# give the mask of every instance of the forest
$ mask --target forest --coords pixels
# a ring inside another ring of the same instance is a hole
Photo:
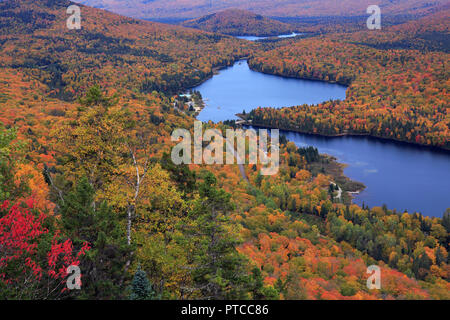
[[[385,206],[370,208],[335,199],[335,186],[341,184],[322,164],[330,160],[312,147],[299,148],[282,137],[280,141],[280,171],[274,176],[261,176],[260,165],[244,165],[248,181],[243,179],[237,165],[175,165],[170,158],[172,131],[179,127],[193,131],[194,118],[173,105],[181,93],[212,76],[216,69],[248,56],[251,67],[262,72],[348,84],[347,100],[279,109],[256,109],[246,115],[257,124],[330,135],[365,134],[449,149],[448,86],[448,53],[438,50],[426,51],[376,47],[356,42],[384,43],[382,39],[369,39],[360,34],[335,34],[269,43],[252,43],[223,35],[129,18],[83,5],[83,29],[68,31],[65,27],[67,0],[8,0],[0,3],[0,265],[0,300],[47,299],[149,300],[174,299],[281,299],[341,300],[394,299],[450,299],[449,268],[450,210],[440,218],[393,210]],[[380,265],[384,277],[382,290],[367,289],[367,266]],[[66,288],[68,266],[78,266],[81,271],[81,291]],[[208,123],[202,126],[225,131],[231,123]],[[411,39],[405,26],[405,38]]]
[[[271,50],[256,53],[248,62],[251,68],[260,72],[298,78],[327,81],[348,86],[345,101],[329,101],[315,106],[307,105],[277,109],[267,108],[254,110],[246,115],[246,120],[252,120],[252,125],[262,125],[292,130],[333,136],[349,134],[366,135],[450,149],[450,137],[448,111],[448,74],[449,54],[442,51],[391,49],[384,38],[385,32],[378,37],[366,37],[367,31],[350,35],[334,34],[310,38],[300,41],[291,40]],[[408,26],[404,26],[405,31],[404,40],[411,39]],[[448,34],[448,25],[444,31],[438,23],[434,28]],[[448,17],[448,10],[446,15],[438,14],[439,17]],[[430,39],[431,45],[435,45],[435,39]],[[425,25],[432,19],[421,22]],[[366,46],[360,42],[371,43]],[[391,29],[399,30],[396,25]]]
[[[186,21],[181,24],[184,26],[194,28],[210,32],[218,33],[237,36],[274,36],[282,34],[290,34],[295,30],[292,25],[284,23],[242,10],[230,9],[224,11],[205,16],[200,18]]]

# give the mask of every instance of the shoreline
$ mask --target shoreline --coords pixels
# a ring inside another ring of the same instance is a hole
[[[324,137],[328,138],[351,137],[365,137],[381,141],[400,144],[400,145],[411,146],[427,149],[432,151],[439,152],[450,155],[450,148],[428,145],[396,139],[397,138],[388,138],[374,135],[367,133],[350,133],[352,132],[345,133],[333,134],[333,135],[321,133],[316,133],[305,131],[300,129],[282,128],[277,127],[269,124],[265,125],[251,122],[249,122],[243,114],[239,113],[235,115],[245,123],[242,125],[252,126],[260,128],[278,129],[284,131],[294,132],[303,134],[308,135]]]
[[[322,166],[325,170],[325,174],[329,175],[334,179],[333,183],[337,184],[342,191],[341,195],[341,199],[342,203],[347,204],[353,204],[353,199],[368,187],[362,182],[354,180],[347,176],[344,171],[348,164],[339,162],[335,156],[330,155],[326,153],[320,153],[321,158],[327,161],[327,164],[321,163]],[[318,170],[318,164],[312,163],[310,169],[313,170]]]
[[[267,126],[252,124],[256,127],[265,127],[269,128],[282,130],[302,133],[307,134],[316,135],[326,137],[356,136],[365,136],[376,139],[406,144],[424,147],[431,150],[436,151],[442,151],[446,153],[450,154],[450,148],[443,147],[439,146],[429,145],[417,143],[413,141],[408,141],[402,140],[395,138],[390,138],[378,136],[367,133],[342,133],[331,135],[320,133],[315,133],[299,130],[301,129],[285,129]],[[253,71],[269,75],[273,75],[291,79],[296,79],[313,81],[317,81],[344,86],[348,88],[352,83],[343,83],[335,81],[326,81],[318,79],[297,77],[293,75],[280,75],[263,71],[253,67],[249,63],[249,68]],[[242,117],[242,114],[236,114],[236,116],[245,121],[248,121]]]
[[[367,133],[342,133],[330,135],[330,134],[308,132],[303,130],[297,129],[280,128],[274,126],[249,123],[245,116],[241,113],[237,113],[236,116],[240,119],[244,121],[244,125],[249,125],[261,128],[279,129],[280,130],[295,132],[305,134],[331,138],[346,137],[366,137],[383,141],[392,142],[411,146],[420,147],[433,151],[441,152],[450,155],[450,148],[422,144],[411,141],[407,141],[394,138],[381,137]],[[212,68],[212,74],[206,78],[200,81],[196,84],[184,90],[190,90],[200,85],[209,80],[220,71],[232,66],[241,61],[247,61],[252,57],[246,56],[237,59],[231,65],[221,65]],[[294,79],[299,79],[303,80],[324,82],[348,87],[348,85],[336,82],[329,82],[317,79],[313,79],[301,78],[290,76],[278,75],[252,69],[249,64],[249,67],[252,71],[264,74],[287,78]]]
[[[261,124],[254,124],[250,121],[247,121],[249,116],[248,112],[244,114],[237,113],[235,120],[241,119],[241,123],[236,123],[239,124],[263,128],[271,128],[283,130],[287,132],[297,132],[301,134],[313,136],[320,136],[331,139],[343,137],[347,136],[352,137],[361,137],[360,141],[367,141],[364,139],[373,139],[372,141],[378,140],[387,144],[392,143],[405,146],[405,151],[408,146],[414,148],[420,148],[424,150],[430,150],[448,155],[450,150],[445,148],[404,141],[392,138],[380,137],[366,133],[359,133],[345,132],[337,134],[326,134],[309,132],[299,129],[280,128],[280,127]],[[359,181],[352,179],[344,173],[345,168],[350,166],[344,163],[340,163],[336,158],[333,163],[318,162],[315,169],[325,166],[328,175],[332,176],[334,181],[344,190],[342,199],[345,204],[355,203],[359,203],[360,201],[361,194],[366,194],[365,190],[367,189],[362,178],[362,184],[357,184]],[[220,72],[221,70],[230,68],[235,64],[240,62],[244,63],[248,57],[243,57],[231,63],[225,65],[217,66],[213,68],[215,74]],[[321,157],[333,157],[328,154],[321,153]],[[205,82],[209,79],[204,79],[201,83]],[[330,168],[333,172],[333,174],[330,173]],[[309,80],[312,81],[321,81],[319,80]]]
[[[351,81],[350,83],[339,82],[335,81],[327,81],[315,78],[309,77],[311,78],[304,77],[300,77],[293,75],[284,75],[267,72],[262,70],[258,70],[257,68],[253,67],[249,64],[249,66],[250,70],[264,74],[269,75],[276,76],[289,79],[295,79],[313,81],[323,82],[326,83],[339,85],[343,86],[347,88],[351,85]],[[250,60],[250,59],[251,58],[247,59]]]
[[[226,64],[214,66],[211,69],[211,74],[195,83],[195,84],[184,87],[179,91],[183,92],[188,91],[192,89],[201,85],[212,78],[213,76],[218,74],[220,71],[228,68],[232,66],[240,61],[246,61],[251,58],[249,56],[246,56],[235,59],[231,64]]]

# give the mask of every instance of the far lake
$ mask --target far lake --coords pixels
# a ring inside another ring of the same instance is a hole
[[[366,137],[339,137],[333,138],[290,132],[281,132],[299,146],[311,145],[317,147],[321,153],[325,153],[335,156],[340,162],[348,165],[344,173],[354,180],[363,182],[368,188],[355,198],[354,202],[358,204],[364,203],[371,207],[385,204],[391,209],[395,208],[399,211],[407,210],[411,213],[416,211],[429,216],[442,216],[446,208],[450,207],[450,152],[441,151],[418,146]],[[298,105],[305,103],[314,104],[332,99],[345,99],[345,87],[338,85],[306,80],[284,78],[252,71],[244,60],[231,67],[220,71],[220,73],[194,89],[200,91],[207,105],[198,116],[198,120],[215,122],[231,119],[236,119],[235,115],[245,109],[247,112],[259,106],[266,107],[278,107]]]
[[[266,36],[263,37],[259,36],[237,36],[236,38],[242,39],[250,41],[255,41],[262,40],[270,38],[290,38],[295,37],[299,35],[301,35],[301,33],[290,33],[292,34],[287,34],[275,36],[268,37]]]

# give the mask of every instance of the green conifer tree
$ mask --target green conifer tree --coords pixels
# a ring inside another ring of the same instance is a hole
[[[196,228],[195,232],[198,238],[196,258],[197,267],[193,275],[194,280],[197,286],[201,291],[203,296],[209,299],[244,299],[248,297],[248,291],[249,273],[247,269],[247,260],[236,251],[236,246],[239,244],[237,239],[231,235],[227,229],[230,228],[231,223],[228,213],[232,208],[232,204],[230,201],[231,195],[216,187],[217,181],[214,175],[210,172],[206,172],[203,178],[203,182],[199,186],[199,191],[200,197],[195,210],[197,216],[196,221]]]
[[[131,289],[130,300],[150,300],[154,299],[155,295],[149,280],[148,280],[146,272],[139,267],[134,276]]]
[[[127,277],[125,265],[132,249],[127,245],[120,214],[116,213],[106,202],[95,204],[95,191],[86,178],[82,178],[71,192],[67,194],[60,206],[61,220],[67,237],[72,239],[75,247],[81,247],[85,241],[90,244],[91,249],[81,262],[80,267],[83,279],[83,287],[79,294],[81,298],[88,298],[94,296],[99,299],[115,299],[123,297],[123,285]]]

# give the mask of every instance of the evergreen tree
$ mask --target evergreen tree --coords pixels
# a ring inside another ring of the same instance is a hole
[[[442,247],[437,247],[436,250],[435,254],[436,260],[436,265],[439,266],[440,266],[442,262],[446,262],[446,260],[441,248]]]
[[[328,192],[331,198],[331,201],[335,200],[334,199],[334,190],[335,192],[334,184],[330,184],[329,187]]]
[[[173,181],[176,182],[179,189],[186,194],[189,194],[193,192],[196,186],[196,179],[195,172],[191,171],[188,166],[184,164],[182,165],[175,165],[171,159],[170,155],[168,153],[164,153],[161,160],[161,164],[162,168],[169,172]]]
[[[206,172],[203,183],[199,184],[199,193],[201,197],[197,203],[195,210],[196,218],[196,232],[199,237],[197,246],[196,261],[197,267],[193,274],[193,277],[197,287],[206,299],[242,299],[247,298],[249,277],[246,268],[247,260],[236,251],[235,247],[239,244],[236,238],[230,233],[231,227],[231,222],[227,214],[233,207],[230,201],[231,195],[216,187],[217,181],[212,173]]]
[[[99,205],[94,202],[95,191],[86,178],[82,178],[71,193],[67,195],[61,205],[61,220],[66,236],[73,239],[74,247],[81,247],[84,242],[88,242],[93,247],[81,262],[80,267],[83,278],[83,289],[79,292],[81,298],[88,298],[94,296],[99,299],[108,299],[121,298],[123,293],[122,285],[125,280],[125,264],[131,250],[127,245],[119,215],[104,201]]]
[[[424,280],[427,275],[432,264],[431,260],[426,253],[422,253],[413,259],[412,270],[414,273],[417,279],[422,280]]]
[[[64,201],[61,205],[62,222],[68,236],[76,241],[87,242],[91,243],[95,241],[94,226],[95,213],[94,204],[94,190],[85,177],[79,181],[73,192],[71,192],[65,197]]]
[[[97,85],[90,87],[85,96],[85,97],[79,99],[80,104],[81,104],[86,107],[101,106],[105,107],[109,107],[114,105],[116,104],[118,100],[116,95],[109,97],[105,96],[98,85]]]
[[[264,286],[264,281],[261,271],[258,267],[253,267],[252,274],[250,286],[253,300],[278,300],[280,297],[278,290],[273,287],[268,287]],[[279,278],[277,282],[277,286],[282,290],[285,286]]]
[[[450,234],[450,208],[447,208],[443,216],[442,220],[442,224],[445,228],[448,234],[449,232]]]
[[[263,180],[263,177],[259,171],[258,173],[255,180],[255,185],[259,187],[261,187],[261,184]]]
[[[131,289],[130,300],[151,300],[155,298],[155,294],[149,281],[146,272],[142,270],[139,266],[134,276]]]

